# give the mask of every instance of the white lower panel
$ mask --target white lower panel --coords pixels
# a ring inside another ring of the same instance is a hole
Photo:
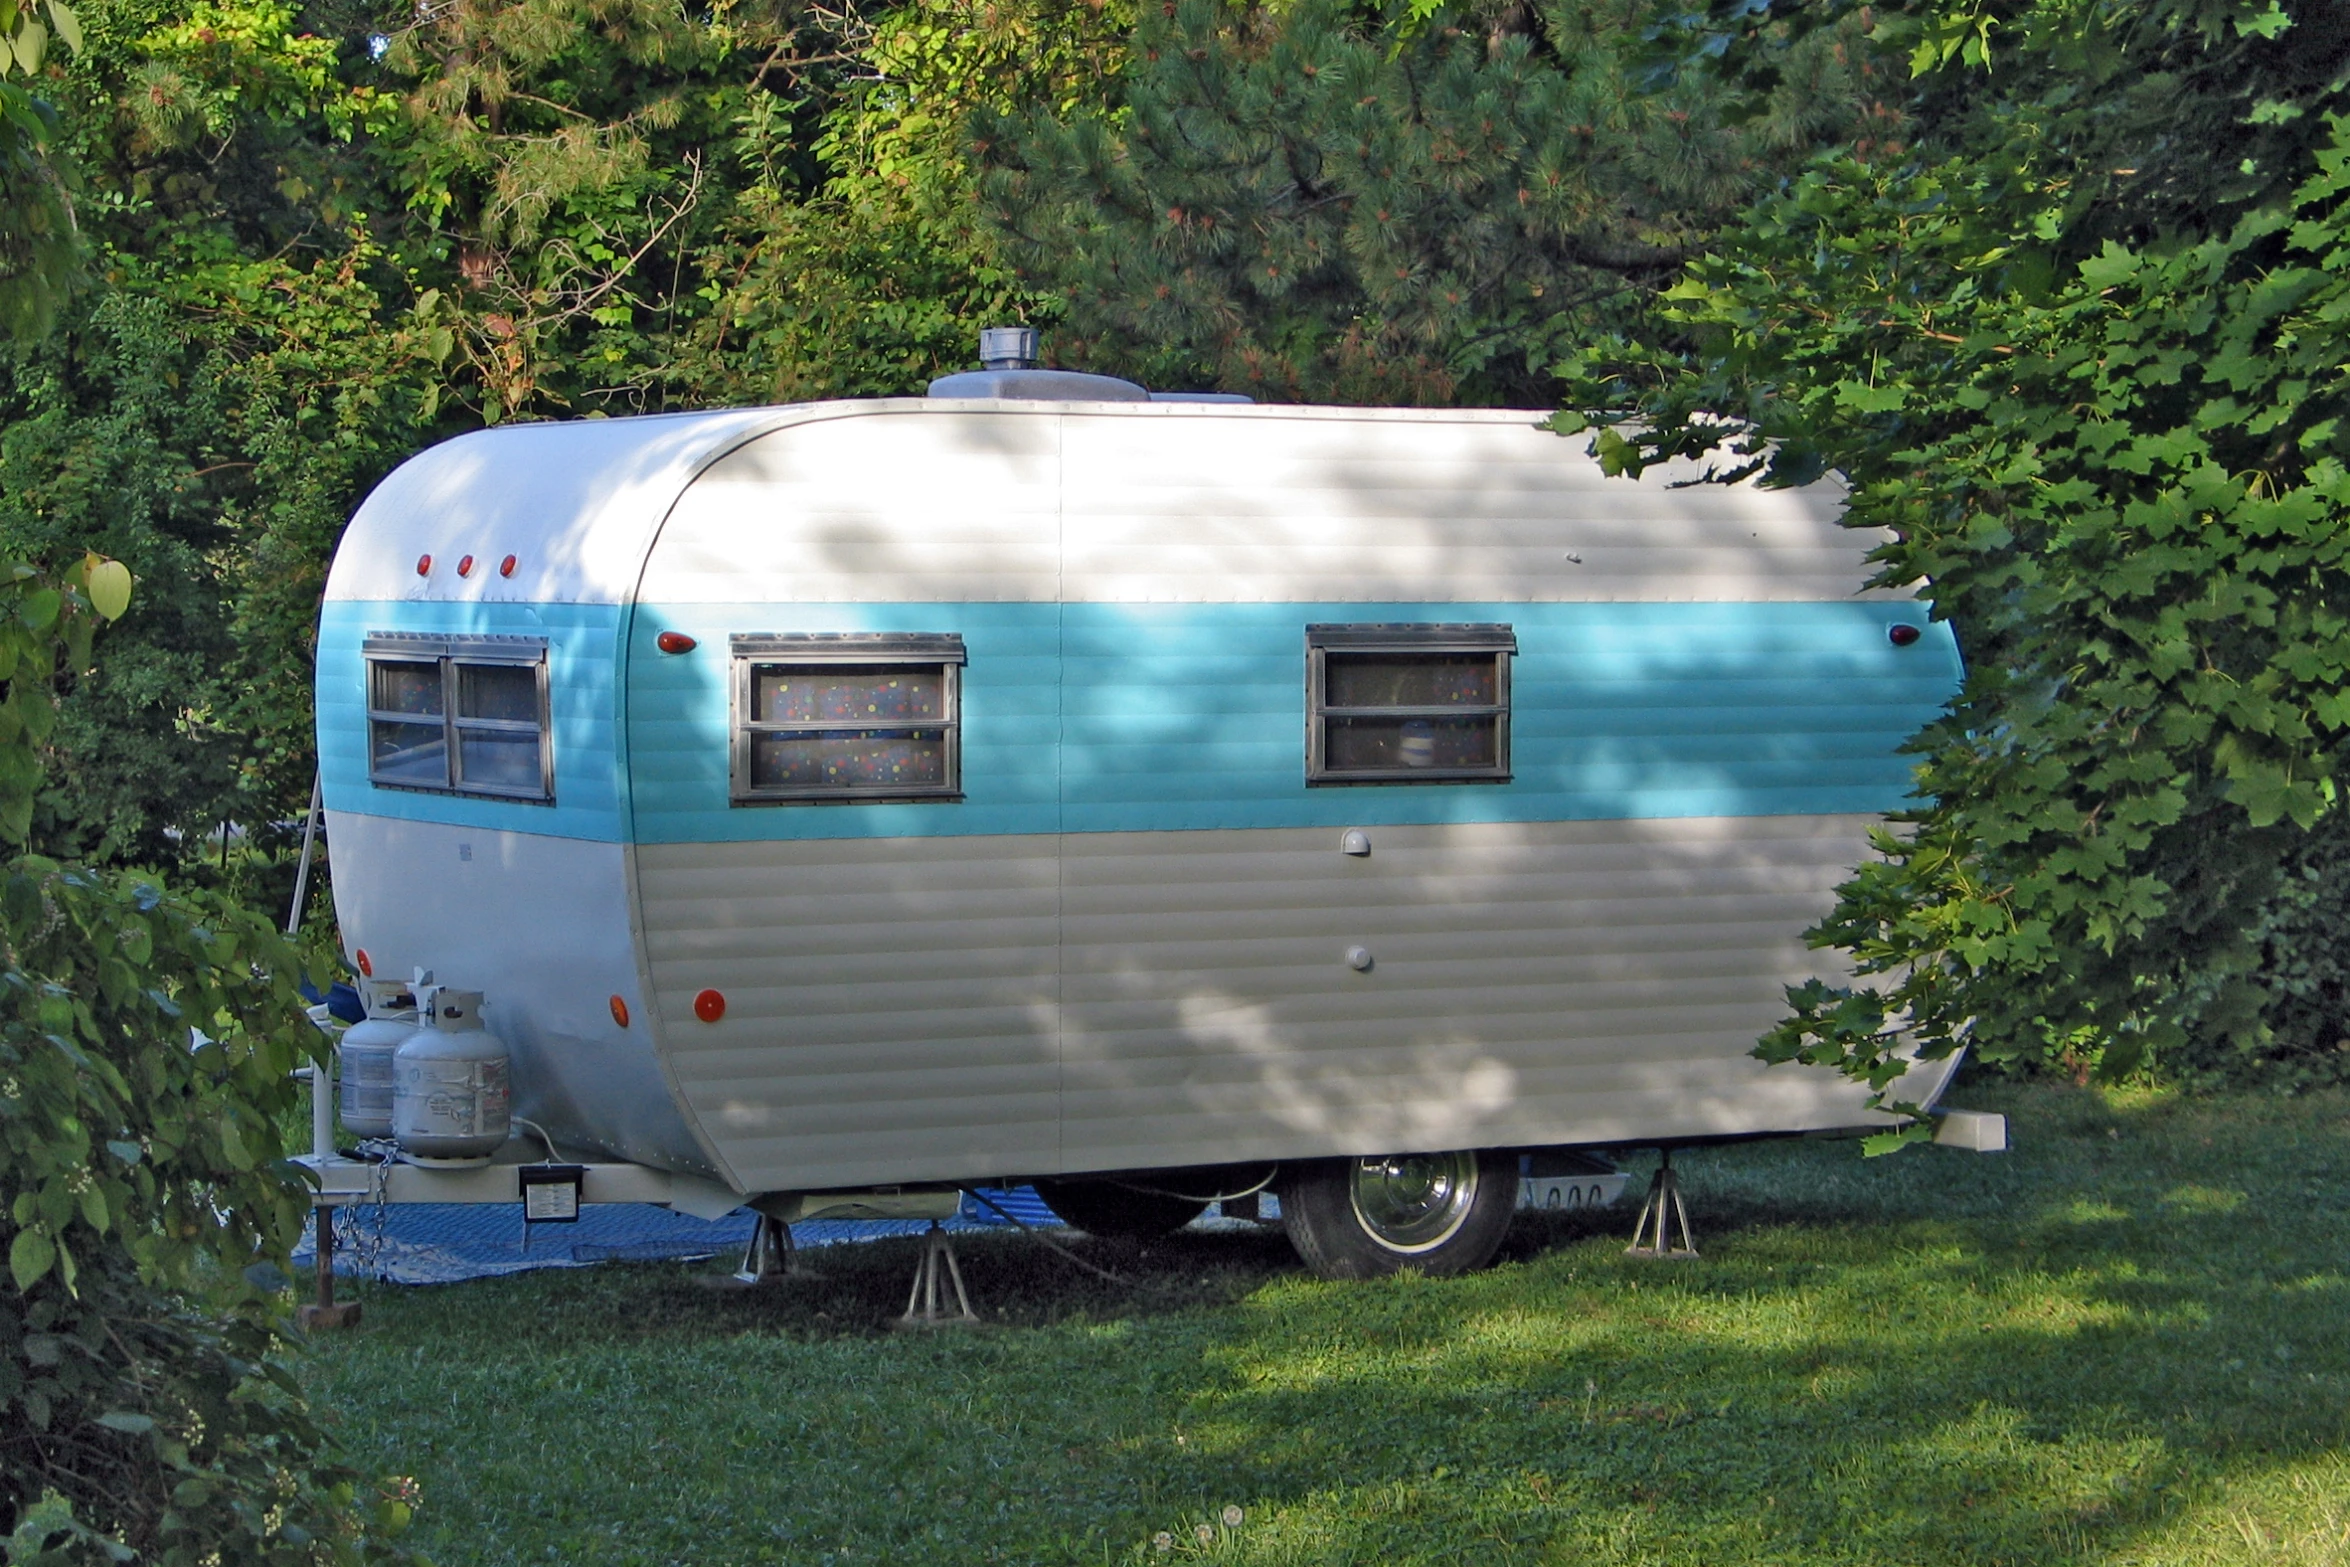
[[[485,992],[484,1019],[512,1052],[516,1114],[541,1123],[565,1146],[704,1177],[722,1175],[692,1134],[662,1073],[636,968],[623,847],[617,844],[331,812],[328,827],[335,911],[348,949],[365,951],[378,978],[405,978],[421,967],[443,984]],[[611,1009],[617,995],[632,1019],[624,1028]]]
[[[639,846],[636,861],[647,948],[669,1069],[693,1116],[745,1191],[774,1191],[948,1179],[1054,1167],[1061,1091],[1057,1025],[1058,903],[1056,841],[1048,836],[976,837]],[[726,998],[723,1018],[704,1022],[693,1002],[707,988]]]
[[[1826,1070],[1764,1066],[1748,1052],[1784,1009],[1783,987],[1834,967],[1801,939],[1865,849],[1872,816],[1372,827],[1369,857],[1340,854],[1340,833],[1325,829],[658,846],[637,850],[646,936],[671,1078],[738,1181],[752,1191],[1458,1147],[1626,1141],[1854,1126],[1869,1121],[1863,1091]],[[721,1022],[697,1021],[692,998],[707,987],[728,998]]]
[[[1756,818],[1370,828],[1371,855],[1343,856],[1335,832],[1115,835],[1068,839],[1064,861],[1064,1168],[1173,1164],[1203,1157],[1250,1158],[1717,1135],[1852,1125],[1865,1119],[1862,1092],[1830,1072],[1766,1067],[1748,1052],[1782,1012],[1784,986],[1824,970],[1802,938],[1865,849],[1870,817]],[[1358,947],[1372,959],[1366,971],[1346,961]]]

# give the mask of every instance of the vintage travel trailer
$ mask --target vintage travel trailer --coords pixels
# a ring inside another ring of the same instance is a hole
[[[1790,983],[1834,967],[1802,939],[1912,778],[1899,748],[1960,680],[1955,640],[1908,594],[1863,589],[1872,537],[1841,528],[1836,486],[1784,491],[1615,480],[1530,412],[1373,410],[1160,400],[1098,377],[954,377],[937,396],[504,427],[449,440],[395,470],[359,509],[332,564],[318,658],[318,733],[336,912],[355,965],[481,992],[483,1020],[510,1053],[513,1109],[566,1156],[669,1173],[678,1188],[789,1219],[870,1194],[1035,1178],[1066,1217],[1098,1230],[1172,1228],[1214,1198],[1271,1182],[1306,1260],[1332,1274],[1481,1263],[1507,1225],[1521,1153],[1883,1125],[1840,1076],[1750,1056]],[[1930,1104],[1950,1064],[1906,1086]]]

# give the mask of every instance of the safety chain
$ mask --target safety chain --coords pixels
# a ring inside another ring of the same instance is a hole
[[[388,1164],[394,1145],[387,1139],[365,1139],[359,1145],[358,1152],[370,1165],[370,1187],[367,1202],[343,1205],[335,1209],[337,1252],[352,1259],[354,1276],[385,1283],[386,1277],[382,1264],[388,1220]]]

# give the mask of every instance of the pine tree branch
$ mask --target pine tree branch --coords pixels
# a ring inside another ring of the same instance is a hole
[[[1571,259],[1582,265],[1622,273],[1635,273],[1677,268],[1685,264],[1691,253],[1687,246],[1660,246],[1609,240],[1570,233],[1562,240],[1561,249]]]

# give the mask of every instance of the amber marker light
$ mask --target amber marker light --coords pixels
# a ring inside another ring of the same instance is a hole
[[[630,1025],[630,1011],[624,998],[616,994],[609,998],[610,1012],[616,1024],[625,1030]]]
[[[517,565],[517,556],[508,553],[503,559],[499,567],[499,574],[503,577],[512,577]]]
[[[704,989],[695,996],[693,1005],[696,1016],[703,1022],[714,1024],[722,1019],[726,1010],[726,1000],[720,992],[714,989]]]
[[[460,558],[457,569],[461,578],[469,576],[475,562],[472,555],[468,554]]]
[[[656,646],[660,651],[670,654],[682,654],[692,650],[697,646],[696,639],[677,631],[664,631],[656,637]]]
[[[420,577],[428,576],[432,565],[432,556],[428,553],[419,556],[415,571]]]
[[[1888,629],[1888,636],[1891,643],[1898,647],[1907,647],[1917,642],[1923,633],[1917,625],[1906,623],[1894,623]]]
[[[372,977],[372,966],[369,954],[364,948],[355,949],[355,957],[356,965],[363,977]]]

